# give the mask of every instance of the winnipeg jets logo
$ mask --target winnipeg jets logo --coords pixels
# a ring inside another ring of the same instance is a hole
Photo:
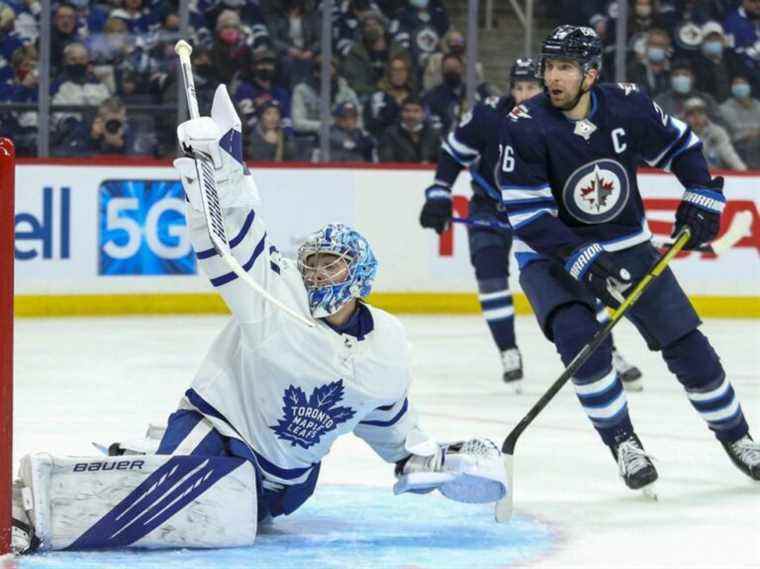
[[[630,194],[630,188],[628,175],[625,169],[619,162],[609,159],[602,159],[584,165],[579,168],[568,177],[563,190],[563,201],[569,212],[577,219],[588,224],[604,223],[610,221],[620,214],[625,207]]]
[[[343,399],[344,393],[343,380],[339,380],[314,389],[308,399],[303,390],[296,386],[291,385],[285,390],[282,409],[283,417],[278,420],[278,424],[270,427],[277,434],[278,438],[289,441],[292,446],[299,446],[305,449],[319,443],[322,435],[335,429],[338,424],[348,421],[355,415],[356,411],[349,407],[338,407],[337,404]]]
[[[615,185],[613,181],[605,178],[600,172],[598,165],[595,165],[593,173],[593,178],[588,181],[588,185],[580,188],[580,197],[588,206],[588,208],[597,212],[608,206],[608,200],[615,189]]]
[[[529,119],[532,118],[527,109],[524,105],[519,105],[514,107],[508,115],[510,119],[515,122],[520,119],[523,118]]]

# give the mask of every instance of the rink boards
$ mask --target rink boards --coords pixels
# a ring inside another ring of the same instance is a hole
[[[164,162],[111,162],[91,161],[21,161],[16,170],[16,224],[15,263],[16,311],[18,315],[221,312],[225,309],[203,276],[198,274],[183,215],[184,196],[173,169]],[[368,237],[381,264],[372,302],[397,312],[475,312],[479,311],[464,226],[456,225],[441,237],[420,228],[418,220],[424,190],[434,178],[431,167],[321,167],[302,165],[287,168],[258,166],[252,170],[264,201],[262,212],[272,239],[285,255],[292,255],[305,234],[327,222],[338,221],[354,225]],[[693,252],[674,260],[673,269],[703,315],[760,317],[760,230],[757,208],[760,173],[738,174],[724,172],[728,202],[723,221],[725,229],[738,211],[751,211],[754,220],[752,233],[720,258]],[[668,174],[646,170],[638,179],[647,206],[649,227],[655,235],[668,236],[682,189],[675,178]],[[467,217],[470,176],[463,172],[455,188],[455,212],[461,217]],[[511,278],[519,313],[529,310],[515,277]]]

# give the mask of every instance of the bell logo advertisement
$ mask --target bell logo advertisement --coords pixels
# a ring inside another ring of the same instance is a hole
[[[103,180],[98,190],[99,238],[98,274],[107,276],[128,275],[194,275],[196,271],[195,257],[192,250],[184,215],[184,194],[180,183],[175,180],[120,180]]]

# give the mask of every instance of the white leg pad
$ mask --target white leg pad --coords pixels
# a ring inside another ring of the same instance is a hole
[[[30,516],[43,550],[133,547],[144,548],[211,548],[253,545],[257,528],[257,496],[254,470],[249,462],[237,458],[158,455],[103,457],[56,457],[43,453],[22,457],[20,476],[23,485],[31,490],[33,508]]]

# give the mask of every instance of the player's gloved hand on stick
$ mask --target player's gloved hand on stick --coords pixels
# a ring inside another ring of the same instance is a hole
[[[451,190],[444,186],[437,184],[433,184],[425,190],[425,194],[426,200],[420,215],[420,223],[423,228],[432,228],[439,234],[446,230],[452,218],[452,201]]]
[[[179,145],[185,155],[195,158],[202,153],[211,156],[215,163],[215,167],[219,167],[221,163],[221,159],[219,141],[222,133],[219,127],[211,117],[201,117],[188,120],[180,124],[177,128],[177,134]]]
[[[565,268],[575,279],[586,284],[597,298],[601,300],[607,306],[616,307],[624,301],[624,293],[632,284],[630,272],[616,260],[612,254],[604,250],[599,243],[594,242],[585,244],[575,249],[567,258],[565,262]]]
[[[437,489],[445,496],[452,500],[471,503],[484,503],[499,501],[508,491],[505,471],[502,456],[497,446],[488,439],[473,438],[466,441],[462,441],[440,446],[434,454],[425,456],[414,454],[397,463],[395,473],[397,480],[393,488],[395,494],[410,492],[424,494]]]
[[[725,205],[725,199],[723,192],[724,179],[720,176],[712,179],[707,188],[696,188],[686,189],[676,213],[675,227],[672,236],[676,235],[685,225],[691,229],[691,238],[683,249],[690,250],[712,241],[717,237],[720,227],[720,217]]]

